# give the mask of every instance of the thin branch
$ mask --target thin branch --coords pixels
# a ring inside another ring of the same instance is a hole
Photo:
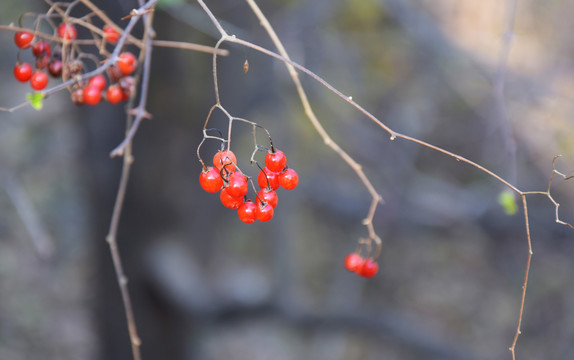
[[[486,168],[466,158],[448,151],[437,146],[397,132],[393,130],[353,100],[351,96],[345,95],[318,75],[301,65],[287,58],[267,49],[247,41],[238,38],[234,35],[229,36],[222,28],[213,14],[207,7],[202,0],[197,0],[220,31],[222,35],[221,41],[227,41],[239,44],[275,58],[303,72],[350,104],[374,122],[384,130],[390,134],[390,139],[393,140],[398,137],[408,141],[410,141],[437,151],[473,166],[493,177],[520,195],[521,191],[519,190],[509,182]]]
[[[521,194],[521,199],[522,199],[524,215],[527,241],[528,245],[528,252],[524,276],[524,281],[522,287],[522,291],[519,312],[517,324],[516,332],[514,336],[513,341],[509,349],[511,352],[513,360],[516,360],[516,356],[515,351],[518,338],[521,333],[521,327],[523,318],[527,287],[531,262],[532,255],[533,255],[531,239],[530,228],[528,216],[528,212],[526,196],[523,194]]]
[[[118,191],[116,198],[109,230],[106,240],[108,242],[123,301],[131,343],[133,356],[134,360],[141,360],[141,355],[140,351],[141,341],[137,333],[137,329],[131,299],[128,288],[128,280],[123,267],[117,243],[117,234],[120,217],[124,201],[133,158],[131,152],[131,146],[128,145],[125,152],[124,157],[121,176]]]
[[[34,32],[34,37],[45,39],[56,42],[63,42],[61,41],[63,40],[58,37],[48,34],[40,32]],[[17,32],[21,32],[25,31],[30,32],[31,29],[22,27],[19,27],[11,25],[0,25],[0,30],[3,30]]]
[[[94,4],[89,0],[79,0],[95,14],[106,24],[113,27],[118,33],[123,34],[126,30],[120,27],[114,22],[102,11]],[[131,35],[130,31],[127,31],[129,43],[134,43],[140,48],[144,46],[143,42]],[[146,6],[144,5],[139,8],[143,8]]]
[[[217,71],[217,52],[213,52],[212,68],[213,76],[214,88],[216,100],[216,104],[220,106],[220,98],[218,82]],[[219,49],[219,47],[223,42],[225,39],[225,37],[223,37],[215,44],[215,49]]]
[[[25,102],[10,108],[0,107],[0,111],[9,112],[14,112],[20,109],[28,106],[32,104],[29,102]]]
[[[146,111],[147,97],[149,86],[150,72],[151,68],[152,40],[149,36],[146,39],[147,45],[144,50],[143,57],[144,58],[143,71],[141,86],[140,102],[138,106],[134,111],[135,119],[133,123],[130,127],[125,138],[110,154],[111,157],[121,156],[126,148],[132,141],[142,120],[145,118],[151,118],[150,114]]]
[[[213,47],[205,45],[187,42],[160,40],[153,40],[152,45],[156,47],[174,48],[184,50],[189,50],[207,53],[212,53],[216,51],[219,56],[229,56],[229,51],[225,49],[221,49],[215,50]],[[0,25],[0,30],[4,30],[16,32],[27,31],[31,30],[28,28],[18,27],[10,25]],[[62,42],[62,40],[58,37],[40,32],[34,34],[34,36],[56,42]],[[126,41],[126,44],[133,44],[142,49],[143,45],[142,41],[130,35]],[[92,39],[78,39],[73,42],[78,45],[92,45],[96,44],[96,41]],[[90,24],[83,22],[76,22],[102,36],[102,31],[98,28]]]
[[[228,36],[226,32],[220,23],[211,11],[202,0],[198,0],[199,4],[210,18],[212,22],[216,27],[220,33],[222,37],[224,37]]]
[[[521,193],[524,195],[543,195],[547,197],[552,203],[555,207],[555,219],[556,223],[569,227],[574,230],[574,226],[567,222],[561,220],[559,214],[559,209],[560,205],[553,197],[550,192],[553,181],[556,175],[561,176],[564,180],[568,180],[572,178],[572,176],[568,176],[560,172],[556,168],[556,160],[562,155],[558,155],[553,158],[552,165],[552,173],[549,180],[547,189],[545,192],[539,191],[531,191]]]
[[[380,240],[375,232],[372,222],[378,204],[383,201],[382,197],[376,190],[364,172],[361,165],[357,162],[331,138],[316,116],[311,106],[306,93],[301,83],[297,72],[291,63],[284,62],[294,83],[306,115],[316,130],[322,138],[325,144],[338,154],[355,172],[362,182],[373,199],[367,216],[363,222],[363,225],[367,226],[370,240],[378,239],[377,244],[378,249],[377,253],[380,253],[381,248]],[[269,22],[254,0],[247,0],[247,2],[276,47],[283,58],[290,61],[290,58],[282,43]]]
[[[224,40],[242,45],[260,52],[289,64],[308,75],[325,87],[350,104],[366,116],[391,135],[389,139],[393,140],[399,138],[416,143],[444,154],[455,159],[466,163],[486,173],[519,194],[522,192],[509,182],[493,172],[478,164],[464,157],[451,152],[439,147],[415,138],[396,132],[383,123],[377,118],[353,100],[351,96],[346,96],[326,81],[305,67],[286,58],[274,52],[252,43],[238,38],[234,36],[223,37]]]
[[[225,56],[229,55],[229,51],[225,49],[215,49],[214,47],[198,44],[186,42],[173,41],[159,40],[153,40],[152,43],[153,46],[162,47],[173,48],[185,50],[190,50],[207,53],[213,53],[214,51],[220,56]]]
[[[106,238],[109,245],[118,282],[122,296],[134,360],[141,360],[141,350],[140,352],[141,341],[138,335],[132,303],[127,284],[128,281],[124,271],[117,243],[117,235],[120,218],[124,203],[131,166],[133,161],[131,141],[130,139],[123,150],[123,159],[122,172],[118,191],[113,211],[108,234]],[[144,54],[144,60],[143,73],[141,85],[141,91],[139,104],[135,112],[135,117],[132,124],[132,115],[129,113],[126,121],[126,129],[130,129],[140,122],[147,113],[145,109],[147,101],[147,93],[148,89],[152,47],[150,33],[154,31],[151,26],[152,18],[150,15],[145,25]],[[145,10],[152,8],[157,0],[151,0],[135,12],[138,13],[130,19],[130,24],[134,24]],[[126,30],[118,42],[126,39],[129,32]],[[120,48],[117,46],[111,58],[118,55]]]

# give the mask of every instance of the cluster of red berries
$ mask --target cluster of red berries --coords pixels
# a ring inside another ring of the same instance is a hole
[[[43,90],[48,84],[48,73],[55,78],[60,78],[64,75],[67,79],[80,74],[84,71],[84,63],[77,57],[62,63],[62,49],[58,44],[53,52],[50,42],[43,40],[35,41],[34,33],[27,31],[15,32],[14,40],[17,47],[21,50],[31,48],[36,61],[34,68],[30,63],[18,61],[14,68],[14,77],[21,82],[30,82],[30,86],[37,91]],[[103,97],[110,103],[115,104],[128,99],[135,90],[135,80],[131,75],[137,67],[138,63],[136,58],[130,51],[120,54],[115,65],[108,68],[107,74],[111,84],[107,86],[106,76],[97,75],[89,79],[87,83],[79,83],[74,85],[71,90],[71,99],[76,104],[97,105]],[[77,37],[77,29],[73,24],[63,23],[57,29],[57,35],[64,44],[74,41]],[[107,25],[103,27],[104,40],[109,43],[116,43],[121,35],[112,27]]]
[[[364,259],[362,256],[356,253],[351,253],[346,256],[344,263],[345,267],[348,271],[356,273],[360,276],[368,278],[375,276],[378,271],[378,265],[372,258],[368,258]]]
[[[63,66],[61,59],[61,53],[59,48],[52,53],[52,49],[50,43],[44,40],[34,42],[34,36],[32,32],[15,32],[14,40],[16,45],[19,49],[26,49],[31,48],[36,61],[34,68],[30,63],[18,61],[14,68],[14,75],[17,80],[21,82],[30,82],[30,86],[35,90],[42,90],[47,86],[49,79],[45,69],[54,77],[61,77]]]
[[[274,209],[278,203],[278,196],[276,191],[280,186],[290,191],[298,185],[298,174],[292,169],[287,167],[287,159],[284,153],[278,150],[268,152],[265,158],[266,167],[261,170],[258,176],[258,184],[260,189],[257,193],[255,202],[247,198],[249,179],[236,168],[236,157],[232,151],[222,150],[215,154],[212,167],[205,167],[200,176],[200,184],[205,191],[212,193],[220,192],[220,200],[225,207],[232,209],[237,209],[240,220],[246,223],[252,223],[258,220],[264,222],[271,220],[274,214]]]
[[[97,75],[89,79],[87,83],[79,83],[74,85],[72,89],[71,100],[78,105],[84,104],[91,105],[96,105],[104,98],[110,103],[115,104],[128,99],[135,90],[136,83],[134,78],[131,75],[137,67],[137,59],[131,52],[125,52],[120,54],[116,63],[107,69],[107,75],[110,81],[110,85],[108,87],[105,75]]]

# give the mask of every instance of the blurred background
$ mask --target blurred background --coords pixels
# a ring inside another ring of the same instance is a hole
[[[154,118],[143,123],[134,142],[135,159],[118,238],[133,301],[144,359],[276,359],[510,359],[509,347],[515,333],[528,246],[522,212],[508,216],[497,200],[503,185],[476,169],[422,147],[400,140],[390,141],[388,135],[346,103],[306,76],[301,76],[316,114],[332,137],[360,163],[385,201],[374,216],[375,229],[384,241],[378,276],[368,281],[344,270],[343,259],[367,233],[362,223],[371,199],[354,172],[325,146],[305,116],[284,64],[239,46],[224,44],[231,54],[219,60],[221,102],[231,114],[265,125],[301,179],[296,191],[283,190],[272,222],[243,225],[234,212],[223,207],[216,195],[203,192],[197,182],[201,167],[195,154],[209,108],[215,103],[210,54],[155,48],[148,110]],[[514,1],[384,0],[268,0],[260,3],[293,59],[333,84],[395,130],[442,147],[480,163],[523,190],[545,191],[552,171],[552,158],[559,153],[558,170],[571,175],[574,168],[574,25],[571,20],[572,1],[542,2],[531,0]],[[29,108],[0,115],[0,359],[131,359],[131,351],[120,294],[105,238],[118,185],[121,159],[109,159],[109,152],[124,138],[124,106],[75,107],[65,92],[47,99],[41,113]],[[574,352],[574,231],[555,223],[555,208],[545,196],[529,197],[529,211],[534,251],[522,330],[517,349],[518,359],[571,359]],[[215,27],[194,1],[164,1],[154,15],[157,38],[213,45],[219,37]],[[245,2],[226,0],[208,3],[229,33],[272,49],[272,44]],[[11,107],[22,102],[30,89],[11,76],[17,53],[12,32],[0,32],[2,81],[0,88],[0,106]],[[574,182],[556,178],[551,189],[564,221],[574,222]],[[31,0],[4,0],[0,5],[0,24],[11,24],[25,11],[46,12],[47,5]],[[253,146],[249,128],[236,127],[233,148],[245,169]],[[96,2],[117,22],[135,6],[135,2],[104,0]],[[201,149],[203,158],[211,159],[219,144],[209,143]],[[243,73],[244,60],[250,61],[249,73]],[[219,118],[213,123],[224,129],[225,123]]]

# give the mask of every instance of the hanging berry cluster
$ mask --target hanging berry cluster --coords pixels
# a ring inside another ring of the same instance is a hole
[[[30,82],[30,86],[35,90],[42,90],[47,86],[49,79],[45,69],[54,77],[60,77],[62,73],[62,68],[61,53],[59,47],[53,54],[50,42],[43,40],[34,42],[34,36],[32,32],[22,31],[24,32],[16,32],[14,36],[14,42],[19,49],[27,49],[31,48],[35,59],[35,68],[30,63],[18,61],[14,68],[14,77],[21,82]]]
[[[278,196],[276,192],[280,186],[287,190],[293,190],[298,185],[298,176],[295,170],[287,167],[287,158],[283,152],[272,148],[265,156],[265,167],[260,170],[258,177],[258,184],[260,189],[256,194],[254,202],[247,197],[250,179],[237,168],[237,160],[235,154],[230,150],[222,150],[216,153],[213,159],[213,166],[204,166],[199,178],[200,184],[205,191],[212,193],[220,192],[220,200],[225,207],[237,210],[239,219],[246,223],[252,223],[258,220],[264,222],[270,221],[274,214],[274,210],[278,203]]]
[[[364,258],[357,253],[351,253],[347,255],[344,261],[345,267],[348,271],[353,272],[360,276],[368,278],[375,276],[378,271],[378,265],[375,260],[369,257],[368,258]]]
[[[85,79],[77,76],[85,73],[88,64],[85,60],[90,60],[94,68],[99,67],[103,61],[100,57],[82,52],[77,40],[78,34],[76,26],[68,22],[61,22],[54,30],[54,34],[46,34],[38,31],[39,26],[34,30],[16,32],[14,36],[14,42],[19,49],[17,62],[14,68],[14,77],[22,83],[29,82],[33,90],[40,91],[46,88],[49,82],[49,76],[66,81],[71,78],[78,77],[78,81],[69,88],[71,99],[75,104],[97,105],[103,99],[113,104],[129,99],[135,91],[136,81],[131,75],[137,69],[138,61],[132,52],[124,52],[119,55],[115,64],[107,68],[106,73],[107,77],[101,74]],[[92,43],[100,45],[99,52],[106,60],[110,55],[106,50],[105,45],[117,43],[121,34],[111,25],[105,24],[97,36],[91,28],[94,38]],[[21,55],[25,49],[31,49],[34,59],[34,66],[29,62],[21,61]],[[50,26],[55,26],[49,21]]]

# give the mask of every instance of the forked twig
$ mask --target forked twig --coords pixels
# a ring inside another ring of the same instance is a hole
[[[559,214],[559,209],[560,205],[553,197],[550,192],[553,181],[556,175],[561,176],[564,180],[568,180],[574,178],[573,176],[569,176],[561,172],[556,169],[556,160],[562,156],[558,155],[553,158],[552,163],[552,173],[549,180],[547,190],[543,192],[539,191],[523,192],[523,195],[543,195],[547,197],[551,201],[555,207],[555,219],[556,223],[569,227],[574,230],[574,226],[571,223],[561,220]]]

